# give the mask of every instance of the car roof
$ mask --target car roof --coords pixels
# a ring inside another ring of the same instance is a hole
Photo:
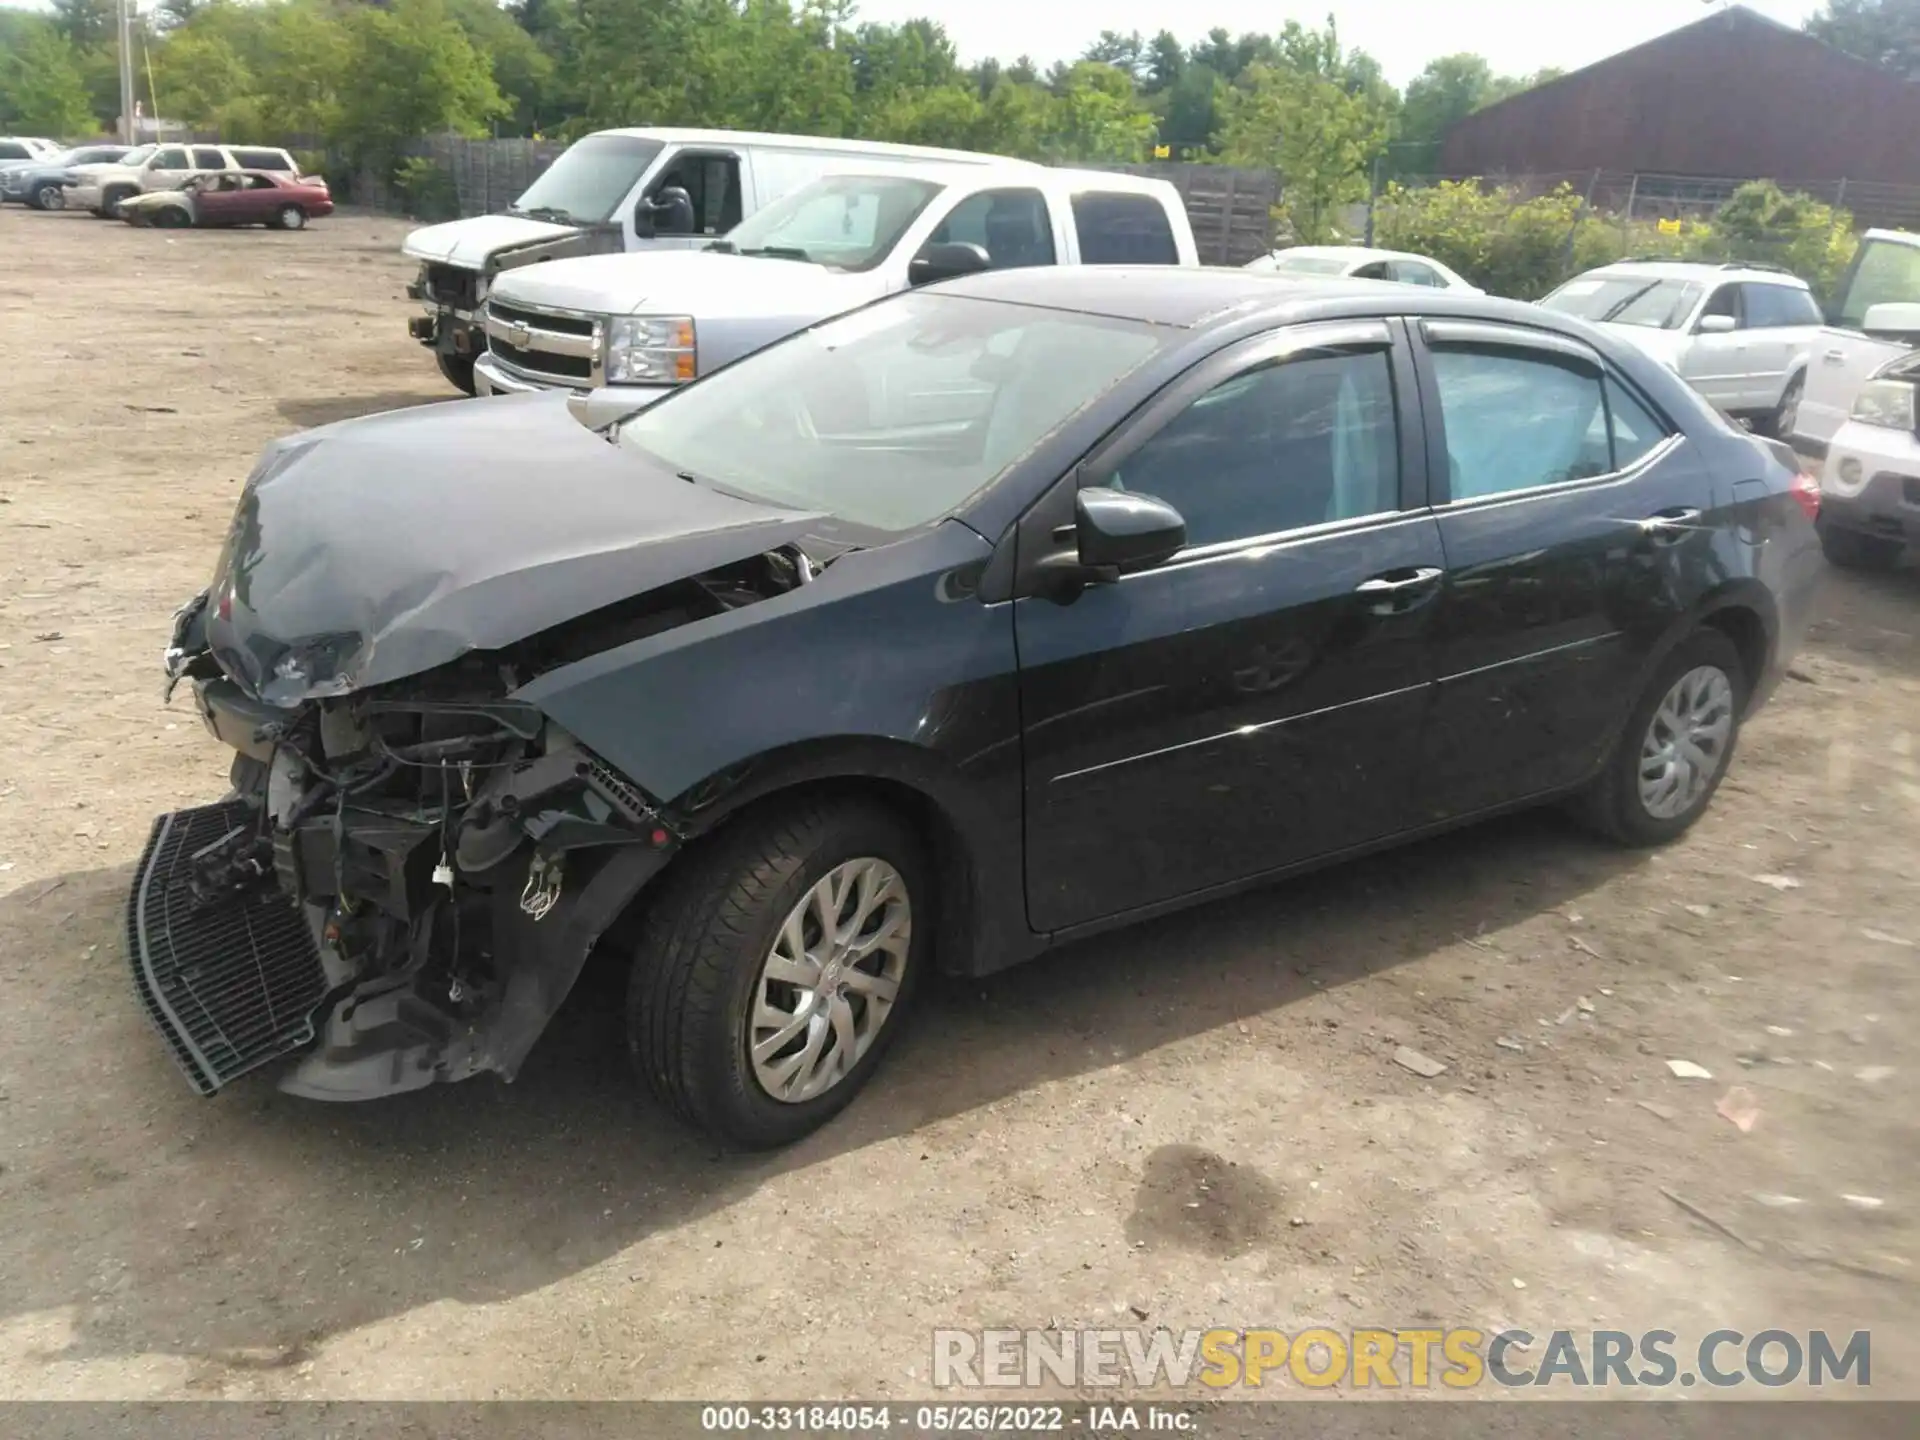
[[[1222,267],[1162,266],[1031,267],[987,272],[933,287],[942,292],[1193,330],[1232,318],[1280,324],[1341,316],[1420,314],[1507,321],[1592,341],[1593,331],[1579,322],[1529,304],[1455,291],[1370,280],[1297,279],[1283,274]]]
[[[1649,259],[1626,259],[1595,268],[1576,278],[1586,279],[1601,277],[1630,276],[1697,281],[1712,279],[1785,285],[1806,289],[1810,288],[1806,281],[1784,269],[1737,263],[1653,258]]]

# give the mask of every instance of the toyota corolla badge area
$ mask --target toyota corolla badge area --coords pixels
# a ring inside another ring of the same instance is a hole
[[[1583,324],[1509,302],[1361,282],[1296,285],[1225,270],[1084,267],[1004,270],[906,294],[822,323],[672,393],[602,435],[577,424],[558,395],[459,402],[301,432],[270,447],[247,482],[208,589],[178,612],[166,668],[233,752],[231,798],[159,818],[127,901],[134,984],[172,1055],[203,1093],[272,1063],[285,1089],[320,1098],[369,1098],[489,1071],[513,1078],[596,946],[629,969],[627,1039],[639,1073],[678,1113],[743,1146],[779,1145],[821,1125],[866,1082],[933,969],[980,976],[1070,939],[1513,807],[1562,799],[1629,844],[1670,840],[1701,816],[1799,639],[1818,558],[1814,488],[1781,447],[1732,428],[1660,364]]]

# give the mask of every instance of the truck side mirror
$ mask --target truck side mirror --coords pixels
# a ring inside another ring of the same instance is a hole
[[[641,239],[655,239],[656,232],[653,208],[650,198],[643,196],[636,204],[633,217],[636,236]]]
[[[910,285],[917,286],[985,271],[991,268],[991,259],[986,249],[978,244],[956,242],[928,242],[910,261],[908,277]]]

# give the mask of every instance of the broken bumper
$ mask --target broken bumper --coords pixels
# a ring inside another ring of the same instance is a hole
[[[194,856],[239,828],[254,823],[255,810],[243,801],[173,812],[157,818],[127,901],[129,955],[136,991],[148,1015],[196,1091],[208,1096],[238,1077],[305,1047],[316,1035],[316,1014],[328,987],[311,931],[295,904],[269,886],[204,906],[188,887]]]

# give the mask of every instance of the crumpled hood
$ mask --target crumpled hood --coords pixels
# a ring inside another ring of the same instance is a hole
[[[577,227],[502,214],[480,216],[416,229],[410,233],[403,244],[403,254],[419,260],[452,264],[482,272],[489,258],[500,251],[581,233]]]
[[[150,209],[169,204],[179,205],[185,203],[186,196],[183,191],[177,189],[146,192],[121,202],[123,209]]]
[[[810,311],[824,317],[882,296],[886,283],[874,273],[841,272],[805,262],[702,251],[658,251],[581,257],[522,268],[499,277],[490,294],[503,302],[607,314],[685,314],[708,320]]]
[[[620,600],[797,540],[823,517],[734,498],[676,478],[580,427],[561,396],[537,394],[447,403],[340,423],[287,437],[269,447],[244,490],[210,585],[206,632],[216,660],[241,688],[276,707],[356,691],[438,667],[471,650],[493,650]]]

